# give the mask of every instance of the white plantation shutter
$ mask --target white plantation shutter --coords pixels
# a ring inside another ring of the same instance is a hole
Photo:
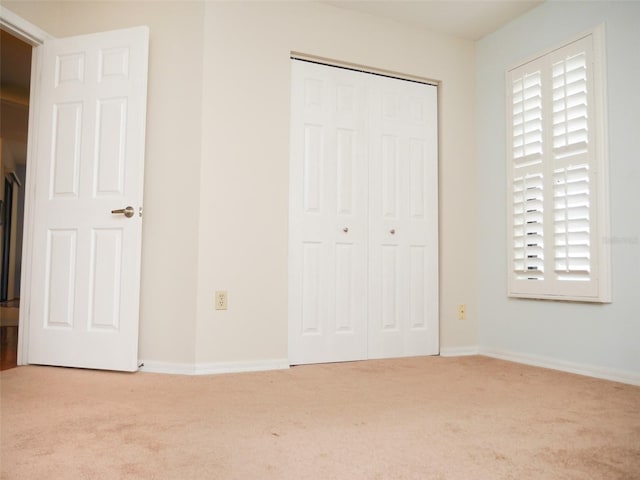
[[[606,214],[606,168],[604,142],[604,112],[602,99],[595,97],[604,87],[595,84],[594,34],[593,33],[510,70],[507,75],[507,85],[509,213],[509,292],[511,296],[593,301],[609,301],[608,252],[603,241],[608,232]]]

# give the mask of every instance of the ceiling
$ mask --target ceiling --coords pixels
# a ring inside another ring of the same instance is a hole
[[[475,41],[492,32],[529,10],[541,4],[545,0],[372,0],[335,0],[322,2],[341,8],[388,18],[403,23],[469,40]],[[31,46],[2,31],[0,42],[1,55],[0,78],[5,95],[11,89],[18,89],[25,93],[28,92],[30,73],[30,60]]]
[[[335,0],[322,2],[336,7],[387,18],[406,24],[472,41],[476,41],[498,29],[520,15],[542,3],[544,0],[376,0]],[[26,145],[26,128],[28,116],[31,46],[1,30],[0,35],[0,99],[1,103],[0,114],[1,134],[7,147],[11,144]]]
[[[339,0],[322,2],[337,7],[388,18],[403,23],[473,41],[478,40],[496,30],[527,11],[541,4],[545,0],[415,0],[411,1],[401,0],[385,0],[367,1]]]

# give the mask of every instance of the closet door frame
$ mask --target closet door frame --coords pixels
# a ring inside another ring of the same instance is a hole
[[[292,57],[292,75],[289,243],[289,358],[291,364],[313,363],[433,354],[439,354],[438,282],[438,204],[437,89],[435,85],[398,79]],[[397,215],[381,215],[384,202],[389,200],[389,183],[382,171],[386,159],[380,146],[391,136],[393,128],[407,130],[396,138],[399,156],[395,166],[395,198],[398,208]],[[395,86],[404,94],[402,101],[394,106],[387,91]],[[344,170],[345,151],[350,152],[350,168]],[[390,281],[388,268],[392,263],[398,270]],[[390,299],[396,322],[389,323]],[[364,109],[364,113],[344,113],[354,109]],[[395,120],[389,108],[400,114]],[[397,258],[390,263],[388,253]],[[384,184],[386,197],[379,191]]]

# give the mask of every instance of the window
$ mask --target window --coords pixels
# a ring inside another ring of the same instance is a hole
[[[605,121],[603,46],[602,26],[578,39],[507,71],[508,215],[509,295],[515,297],[602,302],[610,302],[610,284],[608,239],[608,202]]]

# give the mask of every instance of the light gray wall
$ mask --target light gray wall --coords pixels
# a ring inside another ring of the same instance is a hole
[[[640,2],[563,2],[549,1],[477,43],[478,192],[482,192],[478,198],[478,303],[479,343],[481,349],[523,356],[624,374],[640,375],[640,314],[637,303],[640,296],[640,121],[640,96],[638,89],[640,74]],[[610,182],[612,273],[612,303],[607,305],[507,299],[505,119],[505,70],[537,53],[560,44],[578,34],[601,23],[605,23],[606,39]]]

